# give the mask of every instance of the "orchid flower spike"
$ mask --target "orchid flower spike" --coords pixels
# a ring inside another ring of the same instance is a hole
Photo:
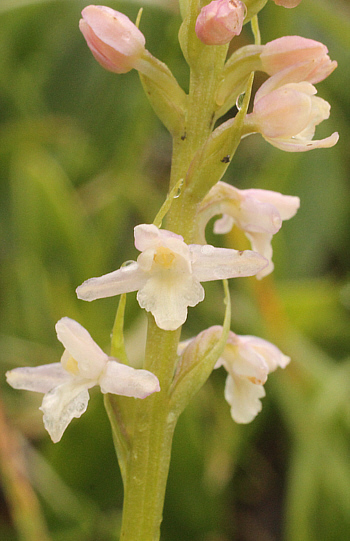
[[[58,340],[66,347],[60,362],[34,367],[22,367],[6,372],[7,381],[13,388],[45,393],[41,408],[43,412],[44,425],[54,443],[59,442],[68,425],[73,418],[78,418],[86,411],[89,398],[88,390],[96,385],[100,386],[102,393],[109,393],[137,398],[144,398],[160,389],[157,377],[149,371],[133,368],[119,362],[115,359],[106,355],[93,340],[89,333],[78,323],[68,317],[64,317],[57,322],[56,329]]]
[[[222,366],[227,370],[228,374],[225,386],[225,398],[231,407],[231,416],[235,422],[245,424],[251,422],[262,409],[262,405],[260,399],[265,396],[265,391],[263,386],[269,373],[277,369],[277,367],[285,368],[290,361],[290,358],[282,353],[276,346],[265,340],[254,336],[240,336],[230,331],[226,346],[222,355],[216,364],[215,368]]]
[[[337,132],[322,140],[312,140],[315,132],[316,126],[329,117],[330,113],[330,106],[328,102],[316,96],[316,88],[302,77],[310,71],[310,67],[302,63],[276,73],[265,82],[256,93],[254,101],[253,112],[247,115],[245,119],[245,133],[261,133],[265,140],[277,148],[290,152],[302,152],[318,148],[328,148],[334,146],[340,137]]]
[[[250,242],[252,249],[267,259],[270,264],[255,275],[259,280],[272,272],[274,267],[272,260],[273,252],[271,242],[273,235],[279,231],[283,221],[292,218],[296,213],[300,205],[299,197],[284,195],[272,191],[260,189],[252,189],[240,190],[221,181],[212,188],[199,206],[198,217],[199,233],[203,242],[205,242],[205,228],[210,219],[215,215],[222,214],[222,218],[217,220],[214,225],[214,233],[219,234],[228,233],[234,225],[243,231]]]
[[[143,224],[135,227],[135,247],[142,252],[136,261],[104,276],[89,279],[76,289],[78,298],[89,301],[138,290],[137,297],[140,306],[153,314],[158,327],[165,330],[175,330],[186,321],[188,306],[194,306],[204,299],[204,290],[200,282],[255,275],[269,263],[263,257],[252,251],[241,252],[234,250],[218,248],[208,245],[185,244],[183,237],[167,230],[159,230],[155,225]]]
[[[196,22],[195,29],[198,38],[206,45],[223,45],[229,43],[233,37],[240,34],[242,30],[243,22],[247,12],[245,4],[239,0],[214,0],[202,8]]]
[[[137,67],[138,61],[142,56],[145,51],[145,37],[131,20],[125,15],[108,7],[102,6],[90,5],[83,9],[79,27],[92,53],[97,61],[107,70],[117,73],[125,73]]]
[[[309,70],[304,73],[304,80],[314,84],[323,80],[331,74],[337,66],[337,62],[330,59],[327,47],[323,44],[317,41],[298,36],[284,36],[265,44],[260,55],[262,70],[271,76],[285,69],[297,64],[303,63]]]

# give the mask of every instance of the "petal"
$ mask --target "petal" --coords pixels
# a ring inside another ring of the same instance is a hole
[[[230,232],[233,227],[235,222],[233,218],[227,214],[223,214],[222,218],[219,219],[215,221],[213,228],[214,233],[217,234],[225,234],[229,232]]]
[[[256,385],[245,378],[234,377],[234,379],[228,374],[225,387],[225,398],[231,406],[231,415],[234,421],[238,423],[245,424],[251,422],[262,409],[262,405],[260,399],[265,396],[265,391],[263,385]]]
[[[152,224],[142,224],[135,227],[135,246],[143,252],[138,256],[137,263],[139,264],[139,268],[147,272],[150,270],[153,263],[153,259],[157,252],[163,248],[170,250],[189,262],[189,249],[186,243],[184,242],[183,237],[167,230],[161,230]]]
[[[94,341],[86,329],[77,322],[67,317],[64,317],[56,323],[56,330],[58,338],[71,355],[78,363],[79,371],[80,376],[87,379],[96,380],[107,362],[109,358]]]
[[[157,326],[164,330],[174,330],[181,326],[186,320],[187,316],[187,306],[194,306],[204,299],[204,291],[198,280],[189,274],[168,273],[164,272],[153,275],[147,282],[145,286],[138,292],[137,299],[141,307],[152,313],[155,319]]]
[[[303,130],[307,127],[311,116],[312,106],[311,96],[302,89],[292,88],[288,84],[284,86],[275,90],[255,101],[252,115],[255,119],[261,133],[265,136],[271,138],[277,138],[297,136]],[[307,85],[314,89],[310,83],[299,83],[300,88]]]
[[[63,383],[67,382],[71,379],[71,375],[66,372],[61,364],[62,363],[53,363],[34,367],[22,367],[6,372],[7,381],[13,388],[37,392],[46,393],[53,388]]]
[[[213,213],[217,209],[217,213],[221,212],[225,215],[229,215],[240,229],[247,231],[268,232],[274,234],[279,230],[282,224],[282,220],[277,208],[273,204],[267,200],[263,202],[254,196],[254,190],[239,190],[231,186],[227,186],[225,190],[217,193],[218,199],[218,204],[212,203]],[[214,226],[215,232],[230,224],[225,222],[222,224],[216,222]]]
[[[309,75],[313,72],[315,67],[312,63],[306,62],[301,62],[285,69],[268,78],[261,86],[258,90],[255,95],[254,104],[264,96],[279,88],[284,85],[289,84],[301,83],[306,81],[307,83],[309,80]]]
[[[189,245],[192,258],[192,265],[193,273],[200,282],[230,278],[254,275],[268,265],[268,261],[258,254],[249,250],[243,251],[237,251],[232,249],[216,248],[210,245]]]
[[[87,280],[81,285],[76,290],[78,298],[83,300],[90,301],[101,298],[109,297],[129,292],[135,291],[142,287],[147,279],[143,271],[139,269],[139,267],[135,261],[129,265],[122,267],[115,271],[99,277],[95,277]]]
[[[172,232],[165,230],[161,230],[153,224],[140,224],[134,228],[135,247],[140,251],[143,251],[150,248],[154,248],[160,245],[165,241],[170,238],[177,239],[183,241],[183,237]]]
[[[128,366],[117,362],[113,360],[109,360],[105,369],[99,381],[102,393],[110,393],[137,398],[144,398],[155,392],[159,392],[160,388],[158,379],[155,375],[148,371],[140,369],[137,370]]]
[[[293,217],[296,213],[300,206],[300,201],[299,197],[295,196],[284,195],[280,193],[269,190],[259,189],[249,189],[244,191],[250,196],[264,203],[269,203],[276,207],[283,221],[287,220]]]
[[[234,375],[245,378],[256,384],[263,384],[266,382],[269,371],[269,367],[263,355],[256,350],[248,346],[246,346],[239,336],[236,336],[236,340],[232,341],[232,336],[235,333],[230,332],[229,338],[222,357],[224,366],[230,375],[234,378]]]
[[[274,268],[274,263],[273,265],[272,258],[273,252],[271,243],[273,235],[268,233],[251,233],[246,232],[246,237],[250,240],[252,249],[257,252],[266,259],[269,263],[261,271],[256,274],[256,278],[260,279],[266,276],[272,272]]]
[[[289,152],[303,152],[311,150],[318,148],[329,148],[334,146],[338,142],[339,138],[339,134],[335,132],[330,136],[321,140],[311,140],[301,141],[298,139],[289,138],[291,139],[279,139],[271,138],[264,137],[264,139],[272,145],[282,150]]]
[[[328,50],[326,46],[319,42],[303,37],[293,35],[291,36],[285,36],[266,43],[260,56],[263,65],[264,71],[271,75],[280,71],[291,65],[301,62],[309,62],[318,64],[319,61],[327,58]]]
[[[258,337],[246,335],[247,336],[241,336],[239,337],[242,342],[245,346],[256,350],[265,360],[268,366],[269,372],[271,372],[277,369],[277,367],[285,368],[291,360],[288,356],[284,355],[276,346],[268,341]]]
[[[86,411],[89,397],[86,383],[77,383],[75,379],[56,387],[47,393],[44,397],[41,408],[44,414],[43,419],[45,428],[49,433],[52,440],[55,443],[59,441],[68,425],[74,417],[78,418]]]
[[[243,231],[266,232],[274,234],[282,227],[282,221],[278,211],[275,206],[268,202],[263,202],[242,190],[242,201],[239,209],[236,213],[237,217],[237,224]]]

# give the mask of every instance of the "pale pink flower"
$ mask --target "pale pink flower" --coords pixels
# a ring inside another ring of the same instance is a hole
[[[222,366],[227,370],[228,374],[225,387],[225,397],[231,408],[231,416],[235,422],[245,424],[251,422],[262,409],[262,405],[260,399],[265,396],[265,391],[263,386],[269,373],[277,369],[278,367],[285,368],[290,361],[290,358],[282,353],[276,346],[265,340],[254,336],[240,336],[230,331],[226,346],[222,355],[216,364],[215,368]]]
[[[136,261],[104,276],[89,279],[76,289],[79,298],[88,301],[138,290],[137,299],[141,307],[152,313],[158,326],[165,330],[175,330],[186,321],[188,306],[194,306],[204,299],[204,290],[200,282],[254,275],[265,267],[268,263],[263,257],[252,251],[241,252],[234,250],[218,248],[208,245],[185,244],[183,237],[166,230],[160,230],[155,225],[143,224],[135,227],[135,246],[141,252]]]
[[[299,5],[301,1],[302,0],[272,0],[274,1],[276,5],[285,7],[286,8],[293,8]]]
[[[57,336],[65,348],[60,363],[55,363],[33,367],[22,367],[6,372],[7,382],[14,388],[44,393],[42,407],[44,425],[54,443],[59,442],[68,425],[73,418],[78,418],[86,411],[89,398],[88,390],[96,385],[100,386],[102,393],[109,393],[137,398],[144,398],[151,394],[160,390],[159,382],[156,376],[148,371],[130,367],[105,354],[93,340],[89,333],[78,323],[66,316],[57,322],[56,327]]]
[[[274,267],[272,260],[273,251],[271,244],[273,235],[278,232],[284,220],[288,220],[295,215],[300,205],[299,197],[284,195],[272,191],[260,189],[252,189],[240,190],[230,185],[220,181],[211,189],[200,205],[198,213],[198,222],[202,241],[205,241],[204,235],[206,225],[214,215],[223,214],[222,218],[217,220],[214,225],[214,232],[218,234],[228,233],[234,225],[243,231],[250,242],[252,249],[267,259],[270,264],[255,275],[259,280],[272,272]]]
[[[260,58],[262,65],[262,70],[271,75],[273,75],[296,64],[303,63],[309,68],[304,76],[304,80],[314,84],[320,82],[331,74],[337,66],[337,62],[329,59],[327,47],[321,43],[314,40],[305,38],[298,36],[283,36],[264,45]]]
[[[202,8],[196,22],[195,29],[198,38],[204,43],[208,45],[221,45],[229,43],[233,37],[240,34],[242,29],[244,19],[247,11],[244,3],[239,0],[214,0]]]
[[[246,133],[251,129],[251,133],[258,132],[272,145],[283,150],[291,152],[301,152],[311,150],[315,148],[328,148],[334,146],[337,142],[339,137],[337,132],[322,140],[312,140],[315,132],[316,126],[329,117],[330,113],[330,106],[328,102],[316,96],[317,90],[311,83],[307,82],[306,77],[310,70],[310,66],[305,63],[300,63],[275,74],[271,77],[260,87],[255,96],[253,112],[246,116]]]
[[[261,398],[265,397],[265,391],[263,386],[267,379],[268,375],[279,367],[284,368],[289,364],[290,358],[282,353],[276,346],[265,340],[254,336],[240,336],[230,331],[223,353],[216,363],[214,368],[224,367],[228,373],[225,386],[225,397],[231,408],[231,416],[235,422],[245,424],[251,422],[262,409]],[[179,344],[178,353],[181,357],[179,361],[179,367],[185,364],[192,365],[200,362],[208,350],[208,346],[220,338],[223,330],[221,326],[214,326],[202,332],[194,338]]]
[[[98,62],[107,70],[117,73],[125,73],[136,67],[138,61],[142,56],[145,51],[145,39],[143,34],[127,16],[108,7],[91,5],[83,9],[82,14],[82,18],[79,23],[80,28],[92,53]]]

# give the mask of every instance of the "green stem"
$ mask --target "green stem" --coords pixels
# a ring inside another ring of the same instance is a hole
[[[193,242],[193,223],[197,208],[203,196],[197,197],[196,193],[192,191],[186,177],[192,161],[196,153],[206,142],[214,127],[216,103],[215,96],[222,72],[227,51],[225,47],[208,47],[206,54],[206,62],[201,61],[199,71],[191,68],[187,115],[184,134],[173,139],[173,151],[170,187],[174,186],[180,179],[184,179],[183,185],[180,196],[174,202],[166,218],[166,228],[182,235],[187,243]]]
[[[127,541],[155,541],[159,540],[164,498],[169,467],[173,432],[176,424],[176,416],[171,413],[169,403],[169,389],[172,381],[177,359],[177,347],[180,335],[181,329],[174,331],[163,331],[156,326],[153,317],[149,314],[148,334],[145,363],[144,367],[156,374],[160,382],[161,391],[137,403],[136,407],[133,437],[127,465],[127,474],[124,487],[124,503],[122,528],[120,540]]]
[[[153,317],[149,315],[145,363],[144,368],[154,373],[159,379],[161,391],[136,402],[133,431],[131,437],[131,444],[126,467],[126,476],[124,484],[124,502],[122,527],[120,541],[159,541],[166,484],[170,462],[172,439],[177,419],[170,403],[170,390],[177,362],[177,351],[181,330],[171,331],[163,331],[156,326]],[[215,95],[226,57],[226,47],[206,47],[201,57],[200,68],[191,69],[190,86],[185,131],[174,138],[170,190],[183,178],[184,183],[179,197],[175,199],[166,217],[165,228],[182,235],[186,243],[193,242],[194,218],[199,200],[186,183],[187,173],[194,156],[208,138],[213,128],[215,105]]]

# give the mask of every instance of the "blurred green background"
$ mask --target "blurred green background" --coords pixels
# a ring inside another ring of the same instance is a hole
[[[10,368],[57,362],[63,350],[54,333],[54,322],[67,315],[82,323],[102,347],[107,347],[118,299],[112,298],[89,304],[76,299],[74,289],[84,280],[116,269],[123,261],[135,258],[133,226],[152,221],[167,192],[171,146],[170,138],[155,116],[142,91],[136,71],[119,77],[103,70],[93,58],[77,27],[81,10],[87,4],[79,0],[0,0],[0,89],[1,263],[0,502],[0,538],[9,541],[108,541],[116,539],[122,506],[122,485],[100,393],[92,391],[88,411],[79,421],[73,420],[60,443],[53,445],[42,425],[41,394],[14,391],[5,384],[4,373]],[[259,135],[244,139],[224,180],[241,188],[262,187],[301,197],[301,207],[296,217],[286,223],[273,241],[275,274],[259,283],[254,279],[231,280],[233,311],[232,330],[241,334],[256,334],[272,341],[293,359],[289,367],[270,376],[262,411],[251,425],[235,426],[223,396],[225,372],[217,371],[182,416],[177,427],[164,514],[162,541],[334,541],[350,539],[350,334],[349,231],[350,9],[347,0],[304,0],[296,10],[286,10],[269,1],[260,18],[263,43],[283,35],[298,34],[324,42],[339,66],[329,79],[317,85],[319,95],[332,104],[331,118],[317,131],[317,139],[339,130],[341,139],[335,148],[290,155],[269,146]],[[146,1],[141,26],[149,50],[168,65],[186,89],[188,72],[176,39],[180,22],[175,2],[159,0],[156,5]],[[188,337],[221,320],[223,316],[221,284],[206,284],[206,300],[191,311],[183,336]],[[137,364],[142,358],[145,319],[131,293],[126,316],[129,354]],[[135,21],[139,6],[136,2],[108,2]],[[236,45],[252,42],[249,28],[245,28]],[[239,248],[234,237],[211,240]]]

